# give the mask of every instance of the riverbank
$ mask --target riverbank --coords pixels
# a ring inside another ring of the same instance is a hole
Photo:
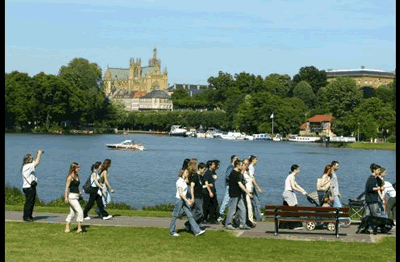
[[[345,148],[360,149],[364,149],[383,150],[396,150],[396,143],[378,143],[360,142],[355,142],[353,143],[345,143],[343,147]]]

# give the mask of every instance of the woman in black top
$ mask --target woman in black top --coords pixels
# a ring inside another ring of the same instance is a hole
[[[70,167],[66,180],[65,197],[65,203],[70,205],[70,212],[66,219],[66,227],[65,232],[68,233],[70,232],[70,224],[72,219],[76,216],[76,220],[78,225],[77,231],[78,233],[82,232],[81,222],[83,222],[83,211],[79,203],[80,195],[79,187],[80,181],[78,174],[80,168],[78,163],[73,162]]]

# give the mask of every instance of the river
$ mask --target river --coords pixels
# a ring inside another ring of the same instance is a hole
[[[39,134],[5,134],[5,184],[22,188],[22,176],[20,170],[23,156],[28,153],[33,154],[40,148],[45,152],[36,171],[38,179],[38,197],[46,202],[57,199],[64,195],[65,179],[71,163],[75,161],[80,164],[81,187],[89,175],[92,163],[109,158],[113,161],[109,170],[111,186],[116,190],[112,197],[113,202],[121,202],[126,203],[137,209],[158,204],[174,203],[176,179],[184,158],[197,158],[201,163],[215,158],[221,161],[216,184],[219,202],[224,195],[224,174],[233,153],[242,158],[257,155],[259,162],[255,169],[258,183],[265,191],[260,196],[261,204],[281,204],[284,182],[292,164],[299,164],[301,171],[296,181],[308,192],[316,191],[316,179],[322,176],[325,165],[334,160],[340,161],[340,168],[337,172],[340,190],[343,196],[343,203],[347,203],[349,198],[353,199],[363,192],[366,180],[370,174],[369,165],[374,162],[386,168],[388,174],[386,180],[394,184],[396,178],[395,173],[395,151],[369,150],[334,148],[325,148],[315,144],[290,142],[254,141],[239,141],[175,137],[139,134],[121,135],[108,134],[102,135],[61,135]],[[129,139],[142,143],[148,149],[145,151],[109,150],[105,145],[109,143],[117,143]],[[304,196],[298,194],[299,205],[311,205]],[[84,198],[88,201],[88,195],[84,193]]]

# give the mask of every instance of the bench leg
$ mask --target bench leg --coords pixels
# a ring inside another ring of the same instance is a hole
[[[337,217],[335,225],[335,233],[337,238],[339,238],[339,220]]]
[[[278,221],[279,220],[275,219],[275,231],[274,235],[277,236],[278,234]]]

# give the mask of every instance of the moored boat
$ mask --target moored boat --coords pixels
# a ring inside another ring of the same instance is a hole
[[[253,134],[253,140],[271,140],[271,136],[270,135],[265,133],[260,133],[262,134]]]
[[[289,138],[289,141],[292,142],[318,142],[320,139],[320,137],[301,136],[296,136],[293,138]]]
[[[170,136],[181,136],[185,137],[187,136],[187,132],[186,128],[181,128],[181,126],[179,125],[173,125],[172,124],[171,129],[169,133]]]
[[[276,134],[276,136],[271,139],[276,142],[282,141],[282,137],[283,138],[280,134]]]
[[[114,144],[106,144],[107,147],[111,149],[119,149],[136,150],[141,150],[141,151],[145,150],[144,146],[140,143],[134,143],[134,141],[130,140],[126,140],[120,143]]]

